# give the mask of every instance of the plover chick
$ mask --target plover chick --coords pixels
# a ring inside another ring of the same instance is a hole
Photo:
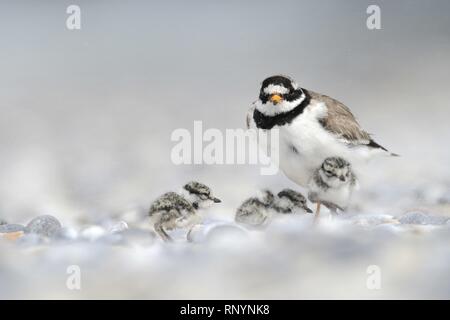
[[[186,184],[179,193],[172,192],[168,192],[162,195],[153,202],[149,210],[149,214],[154,230],[163,240],[168,241],[173,240],[166,232],[178,228],[185,228],[189,229],[196,224],[201,222],[202,218],[200,210],[208,207],[213,203],[220,203],[221,200],[213,196],[210,188],[202,183],[193,181]]]
[[[320,213],[320,205],[322,204],[326,207],[333,213],[337,213],[337,210],[344,211],[349,203],[351,195],[357,184],[356,178],[352,170],[349,162],[342,158],[338,157],[328,157],[323,162],[321,166],[315,170],[308,184],[309,189],[308,198],[310,201],[317,204],[316,214],[315,219],[317,219]]]
[[[272,192],[268,190],[264,190],[261,192],[256,197],[252,197],[244,201],[239,207],[236,212],[235,219],[236,222],[250,226],[254,226],[255,227],[260,226],[266,223],[272,214],[271,209],[275,198]]]
[[[274,202],[272,206],[275,211],[279,213],[285,214],[294,213],[312,213],[312,211],[307,205],[307,201],[305,197],[299,192],[295,191],[291,189],[284,189],[278,193],[277,198]]]
[[[277,214],[285,214],[305,212],[313,212],[306,206],[306,198],[300,193],[290,189],[284,189],[275,196],[268,190],[264,190],[260,196],[250,198],[243,202],[236,212],[235,221],[239,223],[245,224],[248,226],[261,226],[269,222],[272,217]]]

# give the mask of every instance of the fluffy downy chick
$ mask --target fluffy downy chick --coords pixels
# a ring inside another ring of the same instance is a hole
[[[249,198],[242,203],[237,210],[235,217],[235,221],[239,223],[245,224],[251,226],[260,226],[267,222],[271,214],[270,209],[274,201],[274,196],[272,192],[268,190],[263,190],[258,196]]]
[[[278,193],[277,198],[274,202],[272,206],[276,212],[281,213],[287,214],[292,213],[312,213],[312,211],[307,205],[307,201],[305,197],[301,193],[291,189],[284,189]]]
[[[156,199],[151,205],[149,212],[151,222],[155,231],[163,240],[168,241],[172,240],[166,231],[178,228],[190,228],[194,225],[201,222],[202,218],[198,210],[209,207],[213,203],[219,203],[221,200],[213,196],[210,188],[203,184],[195,181],[184,185],[180,193],[171,192],[167,192]]]
[[[322,204],[335,213],[339,210],[344,211],[347,207],[353,191],[357,184],[356,177],[352,171],[350,163],[344,159],[339,157],[330,157],[325,159],[320,167],[315,170],[308,185],[309,189],[308,198],[310,201],[318,204],[318,212],[321,204]]]
[[[300,193],[290,189],[284,189],[275,196],[274,196],[272,192],[268,190],[264,190],[259,197],[253,197],[245,200],[237,210],[235,218],[235,221],[239,223],[254,227],[261,226],[269,222],[272,217],[277,214],[284,214],[313,212],[306,206],[306,198]]]

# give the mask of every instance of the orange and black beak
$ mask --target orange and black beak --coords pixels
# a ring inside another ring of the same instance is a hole
[[[283,99],[280,95],[276,94],[272,94],[274,95],[271,95],[270,99],[269,99],[272,103],[276,105],[282,101]]]

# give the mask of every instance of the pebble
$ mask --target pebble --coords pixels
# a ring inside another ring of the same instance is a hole
[[[50,215],[42,215],[35,218],[28,223],[24,231],[27,233],[37,234],[48,237],[52,237],[56,235],[56,234],[62,226],[58,220],[54,217]]]
[[[391,215],[383,214],[361,214],[348,218],[353,221],[354,224],[365,227],[372,226],[376,226],[384,224],[397,224],[400,222],[392,216]]]
[[[128,225],[125,221],[120,221],[112,226],[109,230],[110,233],[120,233],[128,229],[129,228]]]
[[[4,225],[0,225],[0,236],[1,236],[6,239],[11,240],[16,240],[21,237],[23,236],[25,227],[21,225],[17,224],[2,224]]]
[[[449,217],[432,215],[423,212],[417,211],[413,211],[415,212],[409,212],[400,216],[398,220],[402,224],[428,225],[445,225],[450,219]]]
[[[248,237],[248,232],[244,229],[235,225],[229,224],[224,224],[222,225],[218,225],[210,229],[207,234],[207,241],[209,242],[211,241],[217,243],[222,243],[226,244],[230,242],[234,242],[235,241],[240,242]]]
[[[78,236],[78,233],[76,229],[69,227],[63,227],[58,230],[55,235],[55,239],[65,241],[73,241],[77,240]]]
[[[107,231],[103,228],[99,226],[94,226],[96,225],[87,227],[81,231],[80,235],[81,237],[82,238],[89,241],[95,241],[104,236],[107,234]]]
[[[200,224],[193,227],[188,235],[188,241],[197,243],[204,242],[221,242],[225,240],[236,240],[246,238],[248,235],[247,231],[243,228],[237,225],[229,223],[217,223],[212,225],[206,225]]]
[[[0,225],[0,233],[7,233],[18,232],[22,231],[22,233],[25,229],[26,228],[22,225],[18,224],[2,224],[4,225]]]

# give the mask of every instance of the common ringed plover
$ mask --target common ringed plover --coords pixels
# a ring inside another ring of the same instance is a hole
[[[378,154],[395,155],[373,140],[369,133],[363,130],[348,107],[331,97],[302,88],[289,78],[277,75],[269,77],[262,82],[258,100],[253,103],[247,115],[247,127],[262,130],[266,132],[275,129],[279,129],[279,157],[273,158],[281,169],[287,177],[299,185],[305,187],[315,169],[321,165],[325,158],[335,156],[342,157],[352,163],[367,160]]]

